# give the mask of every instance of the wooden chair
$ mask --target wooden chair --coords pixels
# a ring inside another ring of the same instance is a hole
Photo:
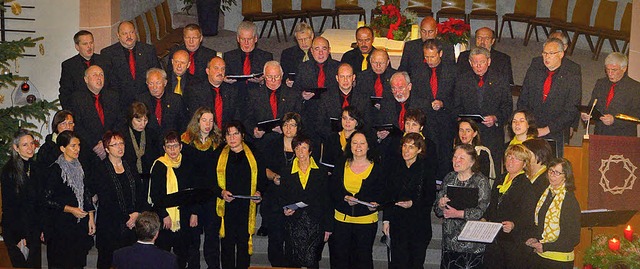
[[[328,17],[332,17],[332,28],[336,27],[335,13],[334,10],[322,8],[322,0],[304,0],[301,4],[301,9],[306,11],[308,15],[309,21],[310,26],[314,29],[313,22],[313,17],[323,17],[322,23],[320,28],[318,32],[321,33],[323,30],[325,24]]]
[[[494,31],[498,31],[498,18],[496,6],[496,0],[473,0],[472,10],[467,16],[467,20],[469,23],[471,19],[484,20],[493,20],[495,23]]]
[[[337,22],[337,28],[341,28],[340,23],[340,15],[358,15],[358,21],[362,20],[366,25],[366,13],[364,9],[358,5],[358,0],[336,0],[335,10],[335,14]]]
[[[158,33],[160,39],[167,39],[171,42],[178,44],[183,43],[183,31],[182,33],[183,28],[173,29],[171,25],[167,21],[163,9],[162,5],[157,5],[155,9],[156,18],[158,22]]]
[[[295,28],[299,19],[302,23],[302,21],[306,21],[308,16],[306,11],[298,10],[292,10],[292,0],[274,0],[272,7],[272,13],[275,13],[280,21],[283,31],[283,35],[286,43],[288,41],[286,27],[284,21],[286,19],[294,19],[294,21],[289,35],[292,35]]]
[[[573,24],[566,28],[566,30],[574,32],[573,41],[569,49],[569,55],[573,52],[579,35],[585,35],[592,53],[595,53],[595,47],[591,38],[599,33],[601,29],[613,29],[617,6],[617,2],[601,0],[596,15],[595,21],[593,26],[590,26],[588,18],[587,18],[586,22]],[[574,14],[576,11],[574,8]]]
[[[520,22],[527,23],[527,28],[524,35],[529,31],[529,20],[536,17],[537,11],[537,0],[516,0],[514,9],[514,13],[507,13],[502,16],[502,22],[500,30],[498,37],[498,41],[500,41],[504,27],[505,22],[507,22],[509,27],[510,35],[513,40],[514,37],[512,27],[512,22]],[[535,30],[536,36],[536,40],[540,40],[538,38],[537,27]]]
[[[466,10],[465,4],[465,0],[442,0],[442,7],[437,13],[436,17],[436,21],[439,22],[440,18],[459,18],[464,20],[467,22]]]
[[[408,3],[406,10],[416,13],[418,17],[424,17],[433,16],[432,5],[432,0],[409,0]]]
[[[629,1],[626,6],[621,20],[620,29],[618,30],[613,30],[613,27],[609,28],[601,28],[597,35],[598,39],[596,43],[596,48],[593,56],[593,60],[598,60],[600,54],[605,40],[608,39],[612,49],[614,52],[629,53],[627,51],[630,38],[631,24],[632,5]],[[617,40],[625,41],[622,50],[619,49],[617,42]]]
[[[140,42],[147,43],[149,42],[148,39],[145,27],[144,21],[142,14],[136,17],[135,18],[135,23],[136,29],[138,33],[138,39]],[[134,23],[132,20],[131,23]]]
[[[158,33],[158,29],[154,20],[152,11],[150,10],[145,12],[146,21],[148,26],[149,31],[149,35],[151,43],[155,46],[158,58],[162,58],[168,55],[171,48],[179,44],[167,39],[163,39],[159,38]],[[182,40],[180,38],[180,43]]]
[[[539,25],[543,30],[546,36],[550,35],[546,27],[551,27],[553,23],[566,22],[567,18],[568,0],[553,0],[551,7],[551,12],[549,17],[536,17],[529,20],[527,26],[527,31],[524,42],[524,46],[527,46],[532,32],[535,28],[536,32]]]
[[[244,20],[248,21],[255,22],[263,21],[263,26],[260,33],[260,37],[261,39],[268,23],[271,22],[271,26],[268,37],[270,37],[271,30],[275,27],[276,31],[276,35],[279,43],[280,42],[279,31],[277,25],[278,16],[270,12],[263,12],[262,7],[261,0],[242,0],[242,13]]]
[[[381,12],[380,6],[384,5],[385,3],[385,1],[383,0],[377,0],[376,3],[377,3],[375,8],[371,10],[370,21],[372,21],[374,17],[375,16],[383,14]]]

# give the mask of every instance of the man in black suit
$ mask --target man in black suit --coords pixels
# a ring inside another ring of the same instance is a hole
[[[420,98],[412,94],[412,89],[413,85],[407,72],[400,71],[393,74],[390,81],[393,98],[387,98],[382,100],[381,107],[381,123],[386,124],[392,124],[401,130],[404,130],[404,115],[408,109],[419,109],[424,113],[426,109],[426,100]],[[384,140],[390,132],[386,131],[377,131],[377,139]]]
[[[286,77],[286,82],[287,86],[292,87],[295,79],[295,77],[288,75],[292,73],[297,75],[298,71],[298,66],[302,63],[308,61],[311,57],[309,50],[310,50],[312,42],[315,36],[312,28],[306,22],[302,22],[297,24],[294,31],[297,44],[284,50],[281,55],[281,63],[283,71]]]
[[[315,124],[321,121],[320,116],[320,100],[323,96],[317,96],[308,89],[321,88],[334,89],[338,87],[337,81],[333,79],[337,74],[337,70],[339,65],[338,61],[331,59],[330,52],[330,43],[323,37],[315,37],[312,43],[311,51],[313,58],[299,65],[299,70],[296,81],[293,86],[296,92],[302,92],[302,103],[300,110],[304,131],[312,140],[315,143],[314,148],[319,148],[320,143],[325,139],[322,132],[319,128],[314,128]]]
[[[81,160],[84,164],[93,159],[91,149],[101,160],[107,156],[101,140],[104,133],[109,130],[120,130],[121,116],[122,116],[118,93],[104,88],[104,73],[101,67],[94,65],[88,68],[85,72],[85,88],[72,94],[70,110],[74,114],[75,131],[79,136],[84,146],[81,151]]]
[[[180,95],[170,92],[165,92],[165,88],[167,83],[166,74],[164,70],[157,68],[151,68],[146,73],[148,91],[140,94],[135,97],[135,101],[143,102],[147,106],[150,112],[149,122],[147,128],[153,129],[156,133],[161,135],[160,139],[170,131],[174,131],[181,133],[185,130],[189,119],[186,108]]]
[[[265,62],[273,60],[273,54],[269,52],[260,49],[256,47],[258,39],[256,26],[253,22],[243,21],[238,25],[237,32],[237,40],[239,48],[229,51],[224,53],[223,58],[227,67],[226,74],[231,75],[245,75],[254,74],[262,72]],[[245,81],[237,81],[233,79],[226,79],[225,82],[232,84],[237,87],[241,101],[244,105],[248,100],[248,90],[259,87],[265,78],[261,77],[251,78]]]
[[[420,34],[422,38],[406,42],[404,47],[400,64],[398,68],[399,71],[405,71],[409,73],[409,75],[413,76],[412,71],[423,62],[422,53],[422,43],[429,39],[436,39],[437,35],[437,23],[433,17],[428,16],[421,21],[420,28]],[[442,47],[443,54],[442,61],[450,63],[456,63],[454,52],[453,44],[447,44]]]
[[[356,38],[357,46],[358,47],[346,52],[342,57],[341,62],[350,64],[354,70],[355,75],[361,72],[371,68],[370,59],[370,54],[376,49],[373,47],[374,37],[373,30],[367,26],[361,26],[356,31]]]
[[[443,52],[441,42],[435,39],[430,39],[424,42],[423,47],[424,63],[415,67],[412,77],[412,95],[426,101],[425,106],[426,125],[423,133],[433,141],[436,145],[439,158],[438,167],[437,178],[442,179],[452,168],[451,164],[453,139],[455,134],[454,130],[455,126],[453,110],[454,104],[454,90],[456,82],[456,66],[450,62],[442,61]]]
[[[124,21],[119,24],[117,36],[119,42],[103,49],[102,54],[109,59],[111,69],[108,73],[111,77],[111,86],[119,93],[123,110],[126,110],[133,101],[136,95],[143,93],[147,90],[145,83],[145,73],[148,69],[153,67],[160,68],[160,64],[158,60],[155,48],[151,45],[145,43],[139,42],[134,25],[128,21]]]
[[[214,113],[214,120],[219,129],[225,123],[234,120],[243,120],[240,110],[245,107],[239,104],[239,94],[236,88],[232,85],[224,82],[226,65],[223,59],[219,57],[214,57],[209,63],[206,72],[208,76],[207,80],[193,86],[191,91],[184,92],[183,97],[190,113],[192,113],[200,107],[209,107]]]
[[[78,52],[78,54],[66,60],[62,63],[59,93],[59,99],[63,109],[70,109],[71,97],[74,92],[84,89],[86,85],[84,78],[84,72],[90,65],[98,65],[104,69],[102,70],[108,70],[109,68],[107,60],[101,55],[94,53],[94,39],[92,33],[85,30],[81,30],[74,35],[73,39],[75,44],[75,48]]]
[[[160,249],[154,245],[159,233],[160,227],[160,223],[158,214],[146,211],[141,213],[136,220],[135,225],[135,230],[138,240],[134,245],[125,247],[115,251],[113,255],[113,267],[117,269],[178,269],[177,259],[175,255],[167,251]]]
[[[605,70],[607,77],[598,80],[591,95],[591,99],[588,105],[591,106],[597,98],[598,101],[594,107],[604,115],[595,121],[595,130],[594,134],[601,135],[626,136],[637,137],[637,124],[633,122],[622,120],[617,120],[612,116],[620,113],[635,117],[640,119],[640,83],[632,79],[626,74],[628,63],[627,57],[623,54],[614,51],[605,58]],[[581,118],[585,121],[589,120],[589,115],[586,113],[581,113]]]
[[[172,59],[175,52],[182,50],[188,52],[188,59],[189,65],[188,70],[188,74],[200,80],[206,80],[207,75],[205,70],[209,61],[216,56],[216,51],[202,45],[203,38],[200,26],[196,24],[188,24],[183,29],[183,39],[184,43],[172,49],[168,56],[168,59]],[[169,61],[166,68],[167,72],[173,69],[174,62]]]
[[[514,85],[511,61],[510,56],[494,49],[493,46],[495,42],[495,32],[487,27],[483,27],[475,31],[475,45],[478,47],[482,47],[490,51],[492,65],[489,66],[489,69],[494,69],[501,75],[506,77],[510,85]],[[471,66],[469,63],[469,57],[470,51],[468,50],[460,53],[457,61],[458,71],[461,74],[466,73],[472,70]]]
[[[391,93],[390,78],[397,71],[390,66],[388,53],[384,50],[375,50],[371,53],[369,63],[371,67],[357,75],[354,91],[359,94],[363,94],[367,98],[375,97],[382,98],[393,98],[393,94]],[[369,124],[373,125],[377,124],[379,120],[380,102],[378,101],[371,101],[369,112],[370,121]]]
[[[576,105],[580,105],[582,92],[581,88],[582,80],[580,66],[565,59],[562,40],[550,37],[544,44],[542,61],[533,59],[524,79],[522,91],[517,103],[517,109],[527,109],[535,116],[538,127],[538,137],[554,139],[558,156],[563,156],[563,150],[565,139],[565,135],[579,115]]]
[[[189,53],[184,50],[175,51],[169,61],[171,64],[171,69],[168,69],[167,74],[168,72],[167,85],[164,91],[175,93],[179,95],[183,95],[183,92],[188,91],[191,86],[198,83],[203,80],[198,79],[187,71],[190,70],[191,63],[189,61]]]
[[[504,152],[504,125],[507,125],[513,105],[509,89],[509,85],[506,77],[498,73],[498,70],[489,68],[492,62],[490,51],[482,47],[475,47],[470,52],[470,57],[469,61],[473,71],[467,71],[459,76],[456,84],[455,95],[455,106],[454,110],[456,114],[471,114],[483,116],[484,120],[479,125],[479,131],[482,143],[485,146],[491,151],[494,163],[501,164],[502,156]]]

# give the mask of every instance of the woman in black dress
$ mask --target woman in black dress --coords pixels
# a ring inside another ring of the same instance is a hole
[[[522,144],[516,144],[508,147],[505,153],[505,168],[507,172],[496,179],[491,194],[490,204],[485,213],[484,217],[487,221],[501,223],[503,227],[492,244],[488,245],[485,254],[484,263],[487,268],[525,268],[528,262],[525,258],[530,250],[524,245],[531,221],[531,214],[533,210],[530,206],[532,197],[530,184],[524,170],[530,159],[529,151]]]
[[[296,156],[291,165],[287,167],[282,176],[280,189],[279,206],[285,216],[284,225],[286,255],[288,262],[288,267],[297,267],[318,268],[324,243],[328,239],[329,233],[327,229],[331,221],[331,207],[329,203],[328,177],[325,169],[317,165],[312,155],[311,140],[299,134],[293,139],[292,144]],[[302,202],[308,206],[301,208],[291,208],[290,205]]]
[[[13,136],[11,154],[10,158],[2,168],[2,172],[0,176],[0,182],[2,202],[2,218],[1,222],[2,232],[12,266],[20,268],[40,268],[41,264],[41,227],[40,222],[42,218],[39,213],[39,184],[35,177],[32,177],[32,168],[36,168],[32,161],[35,150],[35,140],[29,131],[21,129]],[[30,251],[26,259],[21,251],[20,247],[27,247]]]
[[[85,183],[85,174],[78,158],[80,150],[80,141],[74,132],[64,131],[57,136],[57,143],[62,153],[50,168],[49,177],[45,191],[45,201],[50,213],[48,217],[51,224],[51,232],[46,235],[48,267],[53,268],[77,268],[86,266],[86,260],[88,252],[94,244],[92,236],[96,230],[94,219],[94,207],[91,201],[91,196]]]
[[[133,169],[143,178],[147,187],[152,164],[162,153],[158,134],[146,127],[148,122],[148,108],[142,102],[135,102],[130,105],[128,113],[126,129],[121,132],[124,136],[125,144],[125,154],[123,158],[129,165]]]
[[[120,133],[108,131],[104,135],[102,140],[107,156],[100,165],[96,166],[97,172],[97,194],[99,198],[96,239],[96,246],[98,250],[97,268],[111,268],[113,252],[120,248],[131,245],[136,242],[136,235],[132,229],[139,214],[149,208],[146,200],[147,190],[143,188],[142,181],[135,170],[130,167],[128,163],[122,160],[125,150],[124,138]]]
[[[383,233],[391,239],[391,261],[390,268],[423,268],[427,248],[432,236],[430,212],[435,198],[435,175],[437,167],[436,159],[426,156],[426,142],[419,133],[409,133],[401,139],[402,162],[394,168],[393,179],[387,180],[387,196],[393,205],[384,211]]]
[[[386,174],[384,168],[375,161],[374,156],[369,147],[372,143],[368,142],[364,132],[357,131],[352,134],[345,150],[346,154],[346,159],[336,165],[330,185],[331,198],[334,209],[333,229],[329,242],[331,268],[368,269],[373,269],[372,251],[377,229],[378,216],[377,207],[384,199],[385,178]]]
[[[477,124],[473,119],[463,118],[458,122],[458,136],[455,137],[454,142],[454,147],[463,144],[473,145],[478,155],[478,160],[479,172],[483,173],[487,177],[492,181],[496,178],[496,169],[501,164],[494,164],[491,151],[486,147],[482,145],[479,132],[479,128]]]

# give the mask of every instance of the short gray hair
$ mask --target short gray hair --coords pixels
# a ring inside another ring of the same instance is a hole
[[[404,80],[405,80],[407,84],[410,84],[411,82],[410,77],[408,73],[404,71],[400,71],[393,74],[390,79],[392,81],[395,77],[402,76]]]
[[[626,68],[628,64],[628,60],[627,56],[621,53],[617,52],[611,52],[605,59],[605,65],[618,65],[622,68]]]
[[[146,74],[146,78],[147,80],[152,73],[157,73],[161,75],[163,79],[167,80],[167,74],[165,70],[159,68],[155,68],[155,67],[147,70]]]
[[[562,40],[557,38],[550,38],[546,40],[543,46],[543,47],[549,44],[555,43],[556,44],[564,51],[564,44]]]
[[[550,37],[560,39],[561,43],[562,41],[563,46],[569,46],[569,42],[570,42],[568,37],[563,32],[559,31],[555,31],[549,34]],[[556,35],[560,36],[558,37],[552,37]]]
[[[263,68],[263,73],[267,73],[266,72],[267,67],[277,67],[280,71],[281,74],[283,74],[283,70],[280,63],[277,61],[274,60],[266,62]]]
[[[305,22],[299,22],[295,27],[294,32],[296,35],[303,32],[308,32],[312,34],[313,34],[313,30],[309,24]]]
[[[238,25],[237,30],[237,36],[242,31],[248,30],[253,32],[253,36],[256,37],[257,37],[257,27],[253,22],[249,21],[243,21]]]
[[[487,58],[489,59],[491,55],[490,51],[483,47],[475,47],[470,50],[469,58],[476,55],[483,55]]]

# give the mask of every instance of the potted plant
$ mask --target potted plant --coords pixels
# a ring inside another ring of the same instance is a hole
[[[213,36],[217,35],[218,31],[218,21],[220,12],[230,11],[231,6],[237,5],[236,0],[181,0],[185,6],[181,9],[188,14],[190,9],[191,9],[195,3],[197,9],[198,21],[201,28],[204,36]]]
[[[454,45],[455,54],[456,60],[461,51],[465,51],[468,47],[468,43],[470,38],[470,25],[459,19],[449,18],[448,20],[437,24],[438,37],[443,41],[448,43]]]
[[[401,12],[400,10],[399,1],[395,0],[387,1],[387,4],[378,7],[381,11],[381,15],[373,18],[370,24],[370,26],[374,31],[375,36],[380,37],[385,37],[391,40],[403,41],[407,39],[412,27],[411,25],[416,21],[416,14],[408,11]]]

